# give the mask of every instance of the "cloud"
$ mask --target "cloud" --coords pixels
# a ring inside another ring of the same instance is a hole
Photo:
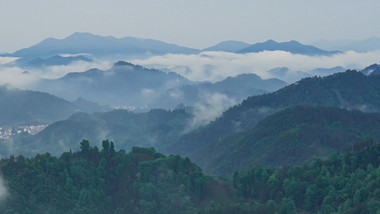
[[[15,64],[9,59],[5,59],[5,57],[0,57],[0,85],[10,85],[18,88],[25,89],[32,88],[30,87],[41,79],[53,79],[62,77],[67,74],[73,72],[84,72],[90,69],[95,68],[104,69],[108,69],[112,66],[112,62],[106,61],[100,61],[88,62],[80,61],[74,62],[68,65],[56,66],[49,66],[37,68],[32,68],[24,69],[19,67]]]
[[[0,203],[1,203],[7,198],[8,194],[9,194],[5,184],[5,182],[2,176],[0,174]]]
[[[180,54],[169,54],[162,56],[155,56],[148,59],[138,60],[132,60],[133,63],[149,67],[173,71],[190,79],[196,81],[219,81],[229,76],[235,76],[244,73],[253,73],[265,78],[271,78],[276,76],[267,71],[277,67],[286,67],[295,74],[300,71],[308,72],[316,68],[332,68],[337,66],[341,66],[348,69],[361,69],[371,64],[380,62],[380,51],[362,53],[350,51],[330,56],[309,56],[296,54],[292,54],[288,52],[280,51],[263,51],[265,52],[243,54],[239,54],[223,52],[203,52],[199,54],[186,55]]]
[[[211,121],[218,117],[227,109],[232,106],[236,104],[235,100],[230,98],[223,94],[217,93],[212,94],[208,93],[204,93],[201,98],[199,102],[198,102],[194,105],[193,110],[194,117],[185,130],[185,132],[188,132],[200,126],[206,125],[207,124]]]
[[[52,66],[47,66],[42,68],[38,68],[28,69],[28,71],[34,75],[39,77],[40,78],[50,79],[54,79],[62,77],[69,73],[78,72],[84,72],[88,70],[93,68],[97,68],[102,70],[106,70],[112,67],[112,62],[106,61],[97,61],[89,62],[81,61],[77,61],[68,65]]]
[[[0,85],[10,85],[14,87],[21,88],[26,88],[31,84],[32,84],[38,80],[38,77],[35,76],[28,72],[26,72],[20,68],[16,67],[0,67]]]
[[[12,63],[18,59],[17,57],[0,57],[0,65],[2,65]]]

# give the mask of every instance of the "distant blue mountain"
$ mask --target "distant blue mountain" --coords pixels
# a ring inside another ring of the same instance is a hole
[[[58,79],[47,79],[37,82],[33,89],[35,90],[44,91],[69,100],[73,100],[79,97],[96,102],[100,104],[107,105],[127,107],[167,107],[167,106],[156,106],[164,101],[155,99],[159,94],[163,93],[170,87],[175,87],[180,85],[191,84],[191,81],[173,72],[169,73],[163,72],[155,69],[151,69],[121,61],[120,61],[111,68],[107,70],[91,69],[84,72],[75,72],[69,73],[63,77]]]
[[[309,72],[311,75],[316,76],[326,76],[334,74],[334,73],[343,72],[346,70],[344,67],[340,66],[335,66],[337,67],[329,68],[317,68],[310,71]]]
[[[50,66],[65,65],[72,64],[70,63],[81,61],[87,62],[91,62],[94,60],[92,59],[82,55],[74,56],[70,56],[66,57],[58,55],[54,55],[54,56],[46,58],[36,57],[37,58],[31,57],[24,57],[17,60],[16,61],[17,65],[21,67],[27,68],[32,67],[39,67]]]
[[[11,54],[12,56],[21,57],[47,57],[59,54],[80,54],[84,53],[96,56],[123,55],[144,55],[149,54],[153,55],[157,54],[178,53],[188,54],[200,52],[199,50],[190,48],[183,47],[172,44],[170,44],[156,40],[148,39],[143,39],[131,37],[120,38],[120,39],[110,36],[101,36],[88,33],[75,33],[63,39],[59,39],[49,38],[44,40],[39,43],[28,48],[22,49]]]
[[[245,48],[249,47],[251,45],[248,43],[243,42],[239,41],[235,41],[232,40],[228,41],[224,41],[217,44],[211,47],[205,48],[207,49],[203,49],[203,51],[217,51],[232,52],[236,52]]]
[[[369,76],[374,75],[380,75],[380,65],[378,64],[375,64],[371,65],[367,67],[360,71],[364,74]]]
[[[293,54],[300,54],[313,56],[318,55],[326,55],[328,56],[333,55],[339,53],[339,51],[326,51],[315,47],[310,45],[305,45],[300,43],[296,41],[292,41],[279,43],[275,41],[271,40],[261,43],[257,43],[250,46],[241,50],[237,51],[237,53],[255,53],[265,51],[285,51],[289,52]]]
[[[100,104],[118,107],[143,108],[172,108],[181,103],[192,106],[201,101],[207,95],[222,94],[229,98],[239,102],[249,96],[261,94],[276,90],[287,85],[285,82],[277,79],[262,80],[259,76],[252,74],[242,74],[235,77],[230,77],[222,81],[214,83],[206,82],[197,82],[191,81],[173,72],[165,72],[154,69],[150,69],[123,61],[119,61],[112,66],[109,70],[91,69],[84,72],[77,72],[69,73],[63,77],[58,79],[49,79],[41,80],[32,88],[35,90],[44,91],[69,100],[73,100],[79,97],[93,101]],[[83,107],[88,103],[81,101]]]

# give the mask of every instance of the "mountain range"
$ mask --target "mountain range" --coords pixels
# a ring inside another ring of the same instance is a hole
[[[222,116],[213,121],[209,124],[190,133],[183,135],[177,143],[168,148],[168,152],[172,152],[191,157],[196,162],[203,158],[198,154],[202,154],[202,150],[216,143],[229,135],[254,128],[260,120],[262,120],[270,115],[287,108],[299,105],[318,106],[333,106],[346,109],[357,109],[366,112],[375,112],[380,111],[380,99],[378,95],[380,92],[380,76],[367,76],[358,71],[348,70],[346,72],[334,74],[326,77],[318,77],[306,78],[272,93],[249,97],[240,104],[233,107],[224,112]],[[210,151],[209,157],[217,156]]]
[[[197,54],[203,51],[219,51],[239,53],[253,53],[265,51],[286,51],[295,54],[301,54],[314,56],[319,55],[324,55],[328,56],[339,53],[339,51],[326,51],[310,45],[305,45],[296,41],[282,42],[278,42],[271,40],[261,43],[251,44],[239,41],[230,40],[221,42],[215,45],[202,50],[175,45],[152,39],[144,39],[132,37],[117,38],[110,36],[101,36],[88,33],[75,33],[63,39],[48,38],[30,47],[19,50],[11,54],[1,54],[4,56],[9,56],[23,58],[27,58],[22,61],[29,61],[34,60],[38,62],[40,57],[44,59],[57,55],[66,54],[73,55],[89,54],[95,57],[106,58],[111,58],[113,59],[122,57],[135,58],[146,58],[154,55],[175,54]]]
[[[67,119],[55,122],[51,124],[39,133],[35,135],[27,135],[16,139],[12,150],[16,150],[20,153],[28,155],[32,155],[39,152],[48,151],[53,154],[57,154],[70,149],[75,149],[77,144],[84,139],[94,142],[98,146],[102,140],[109,139],[118,143],[118,148],[130,150],[133,146],[153,147],[163,151],[167,144],[174,142],[183,132],[189,124],[193,116],[187,113],[183,110],[175,110],[171,111],[159,109],[154,109],[144,113],[134,113],[130,111],[118,109],[113,111],[91,114],[80,112],[74,114]]]
[[[196,155],[197,162],[206,172],[219,175],[230,176],[236,171],[245,171],[255,166],[278,167],[300,165],[310,162],[317,158],[325,158],[334,152],[342,152],[353,146],[355,143],[373,139],[380,139],[380,113],[364,113],[356,110],[350,111],[333,107],[322,107],[296,106],[281,111],[267,117],[259,122],[254,128],[241,132],[230,135],[212,143],[201,149]]]
[[[25,90],[16,89],[5,86],[0,86],[0,125],[3,126],[26,125],[32,125],[47,124],[67,118],[74,113],[80,111],[90,112],[99,111],[109,111],[111,108],[87,101],[73,103],[63,99],[47,93]],[[86,106],[83,102],[87,102]]]
[[[183,47],[151,39],[143,39],[131,37],[117,38],[110,36],[100,36],[88,33],[73,33],[73,34],[63,39],[48,38],[33,46],[19,50],[11,54],[11,56],[20,57],[48,57],[59,54],[89,54],[101,57],[112,55],[143,55],[151,55],[173,53],[180,53],[187,54],[200,52],[196,49]]]
[[[71,56],[67,56],[55,55],[53,56],[44,58],[38,57],[25,57],[17,59],[14,63],[18,66],[24,68],[40,68],[38,69],[48,66],[57,66],[68,65],[72,63],[79,62],[93,62],[93,59],[83,55]]]
[[[248,96],[260,94],[276,90],[286,85],[286,83],[277,79],[270,79],[264,80],[254,74],[246,74],[228,78],[222,81],[214,83],[206,82],[197,82],[191,81],[173,72],[164,72],[159,70],[147,68],[122,61],[118,61],[109,70],[91,69],[85,72],[69,73],[63,77],[58,79],[44,79],[37,81],[32,88],[35,90],[47,92],[66,99],[71,100],[81,97],[105,105],[136,108],[168,108],[172,109],[176,106],[181,103],[192,106],[202,101],[205,95],[210,96],[216,94],[220,94],[236,102],[240,102]]]
[[[213,46],[204,49],[201,51],[215,51],[232,52],[237,52],[250,46],[251,44],[239,41],[230,40],[228,41],[224,41],[217,44]]]
[[[255,53],[265,51],[285,51],[294,54],[311,55],[309,56],[321,55],[328,56],[340,53],[339,51],[325,51],[310,45],[304,45],[296,41],[292,41],[279,43],[273,40],[268,40],[265,42],[261,43],[257,43],[237,51],[237,53]]]

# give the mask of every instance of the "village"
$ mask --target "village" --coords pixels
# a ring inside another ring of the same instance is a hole
[[[0,139],[8,140],[10,139],[17,134],[26,133],[31,134],[29,135],[34,135],[42,131],[48,125],[30,125],[28,126],[7,127],[0,127]]]

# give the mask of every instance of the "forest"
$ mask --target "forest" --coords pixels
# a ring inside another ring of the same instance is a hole
[[[332,154],[328,159],[318,159],[310,164],[291,167],[272,168],[257,166],[246,172],[235,172],[231,180],[215,176],[205,175],[200,168],[189,159],[174,155],[166,156],[157,152],[152,148],[133,147],[129,152],[122,150],[116,151],[114,143],[108,140],[102,141],[102,148],[92,147],[87,139],[80,142],[80,150],[65,152],[59,156],[53,156],[48,153],[36,155],[30,158],[22,156],[13,156],[1,160],[2,176],[5,181],[8,192],[6,199],[2,201],[0,209],[1,213],[128,213],[279,213],[379,213],[380,205],[380,144],[376,141],[370,140],[355,144],[345,152]]]

